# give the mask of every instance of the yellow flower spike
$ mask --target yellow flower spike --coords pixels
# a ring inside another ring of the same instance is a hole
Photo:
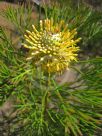
[[[67,23],[64,27],[63,32],[65,33],[68,29],[68,25]]]
[[[36,42],[36,38],[35,38],[30,35],[29,34],[29,39],[30,39],[34,42]]]
[[[50,30],[50,20],[47,20],[47,28],[49,32]]]
[[[31,55],[34,55],[32,56],[39,54],[39,52],[37,50],[36,52],[32,52]]]
[[[35,33],[39,33],[38,32],[34,25],[32,25],[33,29]]]
[[[28,57],[27,60],[31,60],[32,58],[33,57]]]
[[[42,32],[43,30],[43,23],[41,19],[40,21],[40,28]]]
[[[22,45],[26,48],[29,49],[33,50],[37,48],[34,46],[33,47],[29,46],[28,45],[23,43]]]
[[[50,30],[53,34],[54,31],[54,28],[53,27],[54,23],[53,18],[51,18],[50,23]]]
[[[33,63],[31,64],[39,66],[43,69],[41,70],[43,70],[49,73],[53,72],[53,73],[62,71],[70,66],[70,62],[75,61],[77,61],[77,58],[76,58],[78,54],[76,53],[79,51],[79,47],[76,46],[76,45],[80,40],[81,38],[76,39],[74,38],[77,33],[76,29],[75,29],[71,31],[68,28],[68,24],[65,24],[63,20],[55,24],[53,18],[49,19],[48,18],[44,20],[40,20],[40,26],[39,30],[33,25],[32,24],[33,30],[32,32],[31,32],[27,30],[27,34],[25,35],[24,35],[26,42],[27,43],[23,43],[23,45],[24,47],[29,49],[29,52],[27,58],[28,61],[32,61]]]
[[[44,23],[44,28],[47,32],[47,19],[45,19],[43,25]]]
[[[56,22],[55,30],[56,32],[60,32],[59,24],[57,23]]]
[[[32,45],[33,47],[34,44],[30,39],[26,38],[26,41]]]
[[[63,22],[62,19],[58,25],[60,31],[63,25]]]
[[[32,35],[32,33],[30,31],[26,30],[27,33]]]

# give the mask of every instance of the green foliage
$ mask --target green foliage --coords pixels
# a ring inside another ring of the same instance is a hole
[[[23,62],[22,51],[17,52],[12,43],[11,39],[8,38],[6,34],[3,30],[4,29],[0,28],[0,43],[1,41],[0,46],[0,59],[1,57],[0,62],[0,99],[1,97],[0,102],[1,105],[2,103],[3,102],[4,102],[6,98],[8,98],[13,91],[14,90],[14,86],[11,82],[10,79],[12,76],[12,70],[11,72],[12,67],[14,68],[15,66],[19,66],[19,64]],[[19,56],[20,58],[22,60],[19,60]],[[2,99],[3,97],[3,100]]]
[[[19,7],[21,6],[18,6],[14,8],[12,6],[8,6],[7,10],[5,10],[1,11],[1,15],[7,19],[8,21],[12,22],[13,26],[14,25],[16,32],[17,32],[22,35],[25,33],[25,30],[29,29],[34,22],[34,21],[31,16],[32,12],[32,8],[29,4],[28,7],[29,8],[27,8],[23,6]]]
[[[71,83],[66,83],[62,85],[58,84],[55,79],[57,75],[49,75],[45,73],[39,68],[32,65],[32,63],[26,61],[26,55],[28,51],[23,49],[23,47],[19,48],[14,48],[20,45],[17,43],[13,43],[12,41],[3,29],[4,28],[0,28],[0,106],[6,101],[8,97],[13,96],[17,98],[15,105],[16,112],[17,125],[14,129],[12,135],[16,133],[17,135],[34,136],[72,136],[80,136],[84,134],[88,136],[93,136],[95,131],[100,128],[102,115],[101,113],[102,103],[102,58],[91,59],[83,61],[79,61],[79,65],[82,67],[79,71],[74,65],[73,68],[78,73],[77,78],[75,82]],[[54,17],[55,20],[60,19],[64,19],[69,25],[70,29],[77,28],[80,36],[83,40],[82,45],[81,45],[84,50],[84,46],[87,45],[90,39],[93,41],[93,39],[99,40],[100,36],[102,32],[102,26],[100,22],[102,18],[102,16],[99,17],[99,13],[95,13],[84,7],[74,9],[70,7],[61,9],[56,7],[51,8],[45,7],[47,17]],[[10,8],[6,11],[5,10],[3,15],[11,21],[14,25],[16,29],[19,32],[20,42],[25,39],[22,37],[26,29],[30,28],[31,23],[28,18],[32,17],[25,16],[25,12],[27,9],[21,7],[19,10]],[[31,9],[29,12],[31,16]]]

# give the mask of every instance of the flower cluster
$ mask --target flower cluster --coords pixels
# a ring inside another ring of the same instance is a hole
[[[76,29],[69,31],[68,26],[67,24],[66,26],[63,20],[58,23],[54,23],[53,19],[48,19],[44,20],[40,20],[40,25],[38,29],[33,25],[32,26],[33,29],[32,32],[27,30],[26,32],[27,32],[25,36],[26,41],[27,42],[23,44],[25,48],[29,49],[29,53],[27,57],[27,60],[32,60],[33,63],[38,66],[40,65],[42,69],[46,70],[48,72],[57,72],[61,71],[65,69],[69,66],[70,62],[74,60],[76,61],[77,52],[79,49],[80,48],[75,45],[80,41],[80,38],[74,40],[75,35],[77,34]]]

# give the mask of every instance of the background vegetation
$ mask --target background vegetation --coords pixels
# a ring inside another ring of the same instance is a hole
[[[83,135],[88,136],[102,135],[100,134],[95,134],[102,128],[102,120],[101,122],[102,114],[102,83],[102,60],[101,55],[102,46],[101,48],[102,30],[102,15],[100,11],[93,10],[93,9],[86,6],[82,3],[74,4],[70,1],[67,3],[61,2],[63,1],[53,2],[49,5],[41,5],[38,9],[39,16],[35,21],[32,16],[34,12],[34,7],[30,5],[20,6],[15,9],[11,7],[8,7],[7,10],[1,12],[1,16],[5,17],[9,21],[13,24],[13,31],[10,33],[4,28],[1,25],[0,30],[0,103],[1,107],[6,102],[13,99],[13,105],[12,112],[8,115],[4,112],[2,112],[2,119],[0,120],[1,126],[0,132],[2,136],[6,134],[12,136],[23,136],[21,135],[30,136],[79,136]],[[72,64],[71,69],[76,72],[76,77],[75,81],[62,84],[58,84],[56,80],[57,74],[50,76],[46,74],[40,69],[32,66],[31,62],[26,62],[26,55],[27,51],[23,48],[22,44],[24,41],[24,35],[26,30],[32,30],[31,25],[34,24],[39,27],[39,20],[47,17],[49,18],[53,17],[55,22],[57,22],[62,19],[67,23],[70,29],[77,28],[78,33],[78,37],[82,38],[80,45],[79,60],[77,64]]]

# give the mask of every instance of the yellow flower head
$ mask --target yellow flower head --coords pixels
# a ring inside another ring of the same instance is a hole
[[[80,38],[74,40],[75,35],[77,34],[76,29],[75,29],[71,31],[68,30],[68,26],[64,24],[64,21],[60,21],[60,23],[54,23],[53,19],[47,19],[45,20],[40,20],[40,25],[39,29],[36,29],[34,25],[32,25],[33,29],[32,32],[31,32],[27,30],[27,34],[25,36],[26,42],[27,43],[23,44],[25,48],[29,49],[29,53],[27,57],[27,60],[33,60],[31,61],[35,63],[34,64],[39,66],[40,65],[42,69],[48,72],[56,72],[61,71],[68,67],[71,61],[75,60],[76,61],[77,52],[79,49],[79,47],[76,47],[76,42],[77,44],[80,40]]]

